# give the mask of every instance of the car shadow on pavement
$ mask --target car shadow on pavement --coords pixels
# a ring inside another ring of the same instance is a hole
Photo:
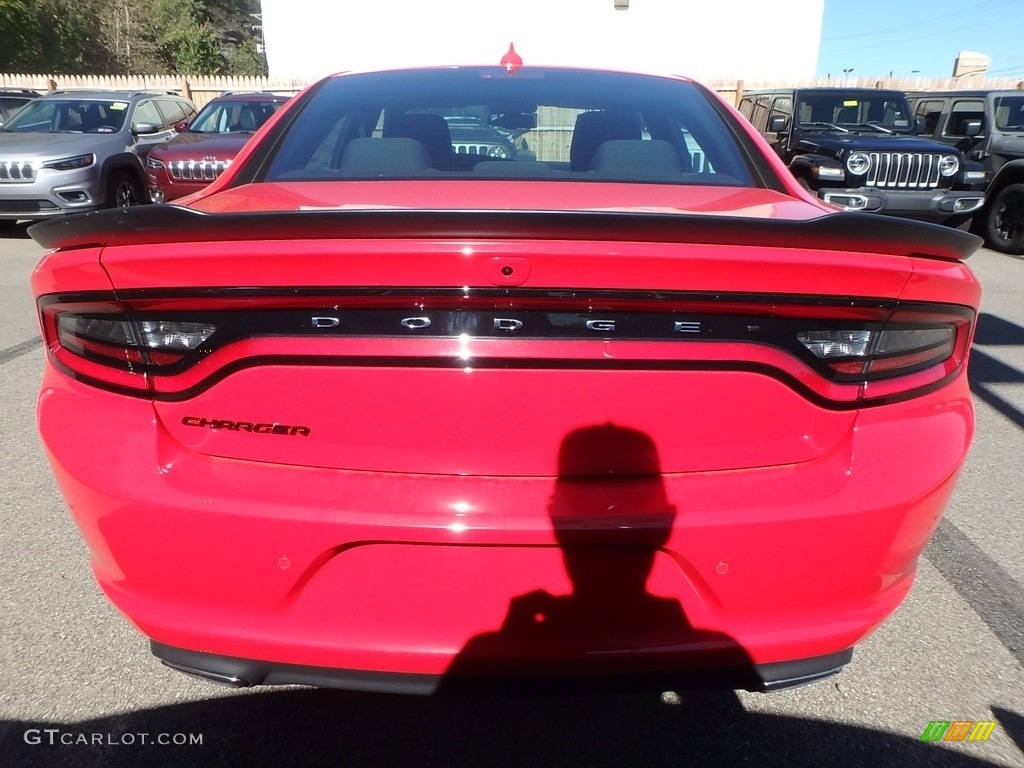
[[[993,314],[983,312],[978,315],[978,322],[974,340],[974,344],[985,345],[1024,345],[1024,327]]]
[[[991,407],[1017,426],[1024,429],[1024,412],[998,394],[990,385],[1024,383],[1024,372],[1003,362],[980,348],[982,346],[1003,346],[1024,345],[1024,327],[987,313],[981,313],[978,319],[978,325],[971,353],[968,374],[971,389],[975,396]]]
[[[996,764],[984,759],[985,743],[962,744],[953,749],[867,728],[808,719],[747,712],[732,692],[695,691],[674,697],[656,695],[509,697],[408,697],[309,689],[291,689],[235,695],[71,723],[1,722],[4,765],[133,768],[149,766],[279,766],[286,765],[390,766],[748,766],[789,768],[841,766],[979,768]],[[143,733],[154,742],[160,734],[200,734],[202,744],[167,745],[141,744]],[[60,742],[99,739],[99,744]]]
[[[28,227],[30,226],[31,222],[24,221],[13,224],[8,222],[0,221],[0,240],[5,239],[29,239],[30,237],[27,232]]]
[[[1024,753],[1024,715],[1019,714],[999,707],[993,706],[992,711],[1000,725],[1007,733],[1022,753]]]

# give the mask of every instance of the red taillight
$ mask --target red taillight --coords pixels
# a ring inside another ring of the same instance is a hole
[[[834,374],[837,381],[862,382],[861,402],[876,402],[926,389],[945,381],[958,371],[965,361],[970,341],[973,314],[963,308],[926,305],[893,310],[883,322],[873,327],[842,328],[830,323],[834,327],[799,332],[796,339]]]
[[[91,384],[158,398],[188,398],[232,372],[259,364],[401,367],[560,368],[747,371],[775,377],[827,408],[849,408],[906,398],[941,385],[959,372],[967,355],[974,315],[970,309],[953,305],[907,304],[871,299],[676,293],[465,290],[457,291],[364,290],[335,295],[297,290],[283,297],[264,290],[181,293],[123,299],[48,296],[39,301],[50,358],[66,373]]]
[[[148,391],[147,375],[156,370],[170,368],[182,362],[190,352],[197,350],[217,329],[212,325],[184,320],[134,319],[130,306],[120,302],[44,301],[39,304],[47,349],[53,361],[72,376],[100,386],[112,386],[142,393]]]

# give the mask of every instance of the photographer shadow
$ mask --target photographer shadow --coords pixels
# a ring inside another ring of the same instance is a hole
[[[540,589],[514,598],[500,629],[475,636],[462,649],[443,679],[438,693],[591,690],[663,690],[725,684],[731,688],[756,686],[749,656],[732,637],[691,626],[678,599],[651,594],[647,584],[657,563],[679,579],[678,568],[665,549],[678,511],[666,495],[657,448],[649,436],[637,430],[606,424],[578,429],[567,435],[560,446],[557,477],[548,507],[551,523],[572,591],[559,596]],[[701,667],[693,667],[696,654]]]

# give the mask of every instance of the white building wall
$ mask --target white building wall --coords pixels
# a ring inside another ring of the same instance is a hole
[[[311,80],[338,71],[457,64],[497,64],[512,41],[525,64],[585,66],[691,76],[698,79],[811,77],[815,73],[825,0],[788,0],[784,4],[745,0],[630,0],[628,10],[615,10],[613,0],[333,0],[262,0],[264,35],[271,77]]]

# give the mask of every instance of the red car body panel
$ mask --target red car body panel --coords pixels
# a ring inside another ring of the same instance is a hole
[[[780,664],[844,653],[868,636],[906,597],[922,550],[940,521],[972,439],[975,424],[965,367],[981,287],[960,259],[977,245],[973,237],[927,225],[832,212],[785,178],[781,188],[476,180],[236,182],[257,149],[249,145],[216,184],[176,206],[36,228],[32,234],[53,247],[32,276],[49,357],[37,417],[54,474],[91,551],[94,574],[107,596],[180,668],[240,683],[312,680],[295,668],[451,678],[463,675],[641,673]],[[834,330],[876,334],[871,365],[825,359]],[[273,117],[260,135],[270,138],[302,96]],[[778,164],[757,136],[749,135],[771,168]],[[918,333],[936,333],[920,347],[902,347]],[[158,340],[139,351],[141,328]]]
[[[511,599],[537,589],[565,593],[565,572],[547,510],[557,479],[377,474],[308,467],[276,467],[271,484],[261,464],[200,455],[169,435],[150,403],[94,392],[51,370],[43,385],[40,422],[66,425],[47,434],[47,448],[63,493],[74,500],[74,517],[91,548],[96,578],[113,601],[146,635],[169,645],[220,654],[306,665],[441,674],[473,635],[498,628]],[[967,382],[959,381],[951,392],[860,414],[843,442],[812,461],[751,471],[677,473],[663,477],[665,491],[678,513],[647,591],[679,600],[692,627],[726,634],[759,664],[828,653],[857,644],[892,612],[910,588],[918,557],[941,517],[974,429]],[[706,664],[707,638],[698,635],[674,650],[692,665]],[[532,439],[529,425],[522,425],[520,440]],[[105,425],[101,440],[94,431],[97,420]]]

